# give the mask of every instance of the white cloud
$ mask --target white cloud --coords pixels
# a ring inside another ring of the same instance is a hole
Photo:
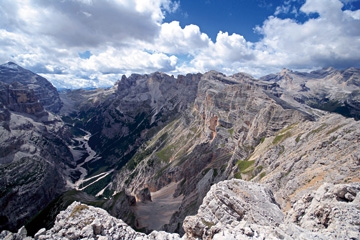
[[[102,81],[101,75],[110,76],[110,71],[116,74],[125,73],[130,71],[143,73],[157,70],[170,71],[174,69],[177,61],[177,57],[159,52],[151,53],[143,47],[152,43],[161,31],[161,24],[165,14],[176,10],[180,3],[169,0],[110,0],[106,1],[98,0],[66,0],[60,1],[36,0],[3,0],[0,6],[0,46],[0,62],[14,61],[25,67],[39,73],[46,74],[54,82],[65,84],[65,80],[77,86],[87,84],[104,85],[94,80]],[[78,53],[89,51],[94,55],[87,59],[81,59]],[[60,80],[56,81],[56,75]],[[84,81],[79,81],[80,77]]]
[[[215,43],[210,44],[208,48],[202,50],[194,59],[191,63],[195,68],[204,71],[215,69],[229,74],[246,70],[251,74],[258,77],[273,71],[277,71],[284,67],[295,69],[311,69],[330,66],[342,68],[342,67],[359,66],[360,58],[360,20],[359,22],[360,11],[341,10],[343,5],[339,0],[308,0],[299,10],[306,14],[318,13],[320,17],[307,19],[303,24],[289,18],[283,19],[274,16],[270,16],[261,26],[255,29],[264,36],[259,42],[253,43],[247,41],[241,36],[237,34],[229,35],[220,31]],[[192,69],[189,65],[186,69]]]
[[[146,45],[147,48],[168,53],[181,54],[187,53],[195,55],[200,49],[208,47],[211,41],[209,37],[205,34],[200,32],[200,28],[195,25],[188,25],[183,28],[182,29],[178,21],[174,21],[170,23],[163,23],[161,27],[160,34],[151,45]]]
[[[233,65],[243,64],[254,59],[254,53],[252,49],[252,43],[246,41],[243,36],[236,34],[228,35],[228,33],[219,32],[216,39],[216,43],[212,43],[206,48],[201,50],[198,54],[194,56],[194,60],[190,63],[196,67],[194,68],[202,71],[206,71],[211,69],[215,69],[227,73],[226,69],[231,69]]]
[[[319,17],[315,19],[310,19],[302,24],[289,19],[281,19],[274,17],[269,18],[259,30],[264,34],[264,39],[258,45],[260,49],[264,49],[268,48],[272,53],[267,57],[274,57],[278,58],[275,64],[280,65],[296,67],[317,67],[331,65],[337,67],[341,67],[360,59],[360,27],[360,22],[350,14],[341,10],[343,4],[337,0],[309,0],[299,9],[307,14],[314,13],[318,13]]]
[[[244,71],[258,77],[262,75],[277,71],[284,67],[295,69],[310,69],[329,66],[339,67],[360,66],[360,11],[342,10],[343,4],[351,4],[352,0],[307,0],[301,8],[294,8],[294,0],[284,1],[284,5],[278,8],[277,12],[255,29],[264,36],[259,42],[249,42],[239,33],[229,34],[220,30],[214,42],[194,24],[183,27],[176,21],[163,23],[164,15],[177,10],[181,2],[172,0],[64,0],[60,1],[38,0],[2,0],[0,7],[0,62],[14,61],[25,67],[42,74],[58,86],[74,87],[99,86],[110,85],[120,78],[122,74],[139,73],[147,73],[161,71],[173,74],[193,72],[203,72],[213,69],[229,74]],[[289,18],[281,19],[275,14],[288,13],[300,14],[318,13],[318,18],[311,18],[302,23]],[[78,53],[91,52],[89,58],[81,58]]]
[[[348,10],[344,11],[344,13],[355,20],[360,20],[360,10],[355,11],[351,11]]]

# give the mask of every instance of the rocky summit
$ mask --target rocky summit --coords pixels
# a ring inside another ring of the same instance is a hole
[[[341,70],[326,68],[308,73],[294,72],[288,69],[256,79],[244,72],[228,76],[214,70],[203,74],[189,74],[176,77],[157,72],[151,74],[124,76],[109,89],[56,91],[47,80],[13,63],[0,65],[0,210],[0,238],[11,239],[251,239],[360,239],[360,151],[358,147],[360,138],[359,107],[360,70],[355,68]]]

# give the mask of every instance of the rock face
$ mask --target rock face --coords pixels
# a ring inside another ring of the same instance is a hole
[[[326,114],[314,122],[307,122],[291,125],[280,131],[274,136],[267,138],[260,144],[255,149],[248,161],[253,161],[253,166],[243,170],[241,174],[244,179],[251,179],[267,184],[274,193],[277,201],[286,212],[301,196],[319,188],[325,182],[337,184],[355,182],[359,182],[360,177],[359,172],[360,168],[358,143],[360,135],[359,128],[359,122],[334,114]]]
[[[292,209],[288,213],[286,221],[295,223],[297,225],[310,231],[319,233],[325,239],[359,239],[360,233],[360,208],[360,183],[344,184],[337,184],[337,185],[325,183],[315,191],[314,191],[309,194],[304,196],[294,204]]]
[[[58,100],[57,93],[52,92],[52,88],[47,89],[51,84],[40,77],[12,63],[0,65],[0,186],[0,229],[8,229],[13,230],[21,226],[65,189],[64,169],[74,164],[72,155],[66,143],[61,136],[68,131],[59,117],[47,111],[42,104],[48,102],[47,108],[52,109],[56,104]],[[40,101],[38,96],[44,97]],[[51,104],[55,97],[55,104]]]
[[[18,114],[9,111],[9,118],[1,122],[0,131],[0,204],[1,211],[0,216],[0,228],[13,230],[27,221],[65,189],[64,171],[65,167],[73,164],[71,153],[62,139],[58,136],[62,130],[62,122],[58,119],[51,119],[53,115],[46,116],[46,125],[44,122],[35,120],[29,116]]]
[[[229,180],[220,182],[212,187],[204,199],[202,204],[199,209],[197,215],[186,217],[183,224],[184,229],[188,238],[212,239],[216,233],[219,237],[223,234],[228,236],[230,231],[235,231],[233,237],[242,235],[252,237],[257,237],[261,238],[266,236],[261,236],[252,229],[251,225],[259,226],[268,228],[275,227],[284,222],[284,216],[276,202],[272,193],[269,189],[265,188],[259,184],[249,183],[239,180]]]
[[[103,157],[105,162],[106,161],[126,164],[128,158],[134,154],[134,150],[157,131],[172,120],[192,103],[196,95],[198,79],[201,75],[193,75],[181,76],[177,79],[162,73],[155,73],[148,75],[138,75],[134,74],[127,78],[125,76],[113,87],[117,90],[106,101],[95,109],[90,109],[87,113],[89,120],[84,127],[95,133],[101,132],[101,134],[94,135],[90,140],[91,146],[96,150],[106,148],[107,152]],[[115,140],[119,146],[114,149],[106,146],[110,144],[114,145]]]
[[[142,189],[149,188],[153,193],[173,182],[178,185],[173,197],[184,196],[182,204],[179,209],[174,209],[174,215],[169,225],[164,226],[165,230],[183,232],[181,225],[186,215],[194,214],[211,185],[234,175],[234,168],[239,160],[247,159],[261,139],[274,134],[286,126],[313,118],[314,117],[304,112],[299,111],[294,108],[284,108],[263,91],[270,85],[257,86],[254,79],[244,74],[239,74],[233,77],[228,77],[215,71],[204,74],[199,80],[197,94],[193,104],[190,108],[186,109],[173,121],[161,129],[151,140],[141,146],[138,151],[116,177],[112,187],[117,191],[124,189],[131,194],[135,195]]]
[[[187,216],[182,226],[186,233],[182,238],[177,234],[155,231],[148,235],[135,231],[121,220],[112,217],[104,210],[75,202],[57,216],[55,224],[51,229],[41,229],[35,235],[35,239],[151,239],[255,239],[359,239],[360,205],[360,183],[332,185],[334,184],[324,184],[316,191],[302,197],[286,215],[282,211],[277,203],[271,190],[260,184],[234,179],[220,182],[212,186],[195,216]],[[0,234],[2,238],[26,239],[26,229],[22,228],[15,235],[5,230]]]
[[[198,84],[197,96],[192,107],[186,110],[174,121],[164,127],[149,141],[142,145],[125,167],[121,169],[113,183],[113,188],[117,191],[124,189],[130,194],[137,195],[140,190],[148,188],[153,193],[173,183],[178,184],[173,198],[184,196],[180,208],[173,209],[174,214],[169,224],[162,227],[167,231],[184,233],[180,226],[186,216],[195,214],[205,195],[213,184],[229,178],[239,178],[266,183],[274,193],[275,198],[285,212],[302,196],[316,189],[325,182],[334,183],[358,182],[360,177],[357,146],[359,137],[359,123],[351,119],[317,110],[296,101],[290,102],[274,94],[275,84],[256,80],[245,74],[238,74],[229,77],[213,71],[203,75]]]
[[[82,104],[81,110],[74,118],[75,124],[87,130],[93,134],[89,141],[91,148],[100,153],[102,158],[101,162],[102,166],[108,170],[117,169],[121,169],[136,152],[141,145],[152,137],[165,126],[175,119],[192,104],[196,96],[198,81],[201,75],[199,74],[190,74],[186,76],[179,76],[177,79],[172,76],[157,72],[149,75],[140,75],[134,74],[127,78],[125,76],[111,89],[111,93],[104,94],[104,99],[96,103],[94,107],[89,108],[87,104]],[[104,182],[99,189],[105,188],[110,182]],[[101,98],[90,96],[88,100],[93,101]],[[71,101],[70,97],[66,98]]]
[[[39,117],[47,115],[42,105],[37,98],[32,90],[31,90],[26,86],[23,85],[18,82],[14,82],[10,84],[5,84],[7,83],[0,82],[0,105],[5,106],[8,110],[23,113],[30,114]]]
[[[360,192],[360,183],[332,185],[334,184],[324,184],[317,190],[308,195],[304,195],[302,199],[295,203],[294,208],[286,215],[282,212],[271,191],[262,185],[238,180],[231,180],[221,182],[213,186],[204,199],[203,203],[199,209],[197,215],[186,217],[183,225],[186,233],[186,238],[191,239],[197,238],[204,239],[358,239],[359,235],[359,228],[360,212],[359,208]],[[347,195],[350,200],[345,199],[345,195]]]
[[[11,84],[17,82],[27,87],[34,92],[34,94],[41,103],[45,109],[54,113],[58,112],[62,106],[62,103],[59,97],[59,95],[55,87],[48,81],[44,78],[11,62],[1,65],[0,66],[0,82]],[[22,96],[21,93],[18,92],[18,98]]]

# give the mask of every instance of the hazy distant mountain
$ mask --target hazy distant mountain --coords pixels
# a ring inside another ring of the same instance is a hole
[[[277,74],[273,74],[265,76],[259,79],[278,84],[280,87],[273,90],[282,99],[289,102],[293,102],[293,100],[310,106],[331,112],[336,112],[348,117],[353,117],[356,119],[360,119],[360,94],[359,90],[360,84],[360,70],[355,68],[350,68],[342,71],[332,68],[328,68],[306,73],[296,72],[286,69]]]

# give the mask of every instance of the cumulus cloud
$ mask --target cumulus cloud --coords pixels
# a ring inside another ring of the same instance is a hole
[[[343,4],[337,0],[309,0],[299,9],[306,14],[318,13],[320,17],[311,19],[303,23],[299,23],[290,19],[283,19],[272,17],[265,21],[262,27],[257,29],[264,35],[263,40],[257,44],[258,49],[262,50],[260,55],[265,59],[272,57],[278,58],[273,64],[288,66],[295,68],[318,67],[324,66],[345,67],[353,64],[360,59],[359,53],[360,51],[360,27],[360,22],[355,16],[355,12],[342,11]]]
[[[208,48],[204,49],[192,60],[191,64],[202,71],[213,69],[219,70],[229,74],[239,71],[246,71],[255,76],[259,77],[272,71],[277,71],[284,67],[293,69],[310,70],[316,68],[331,66],[341,68],[353,66],[359,67],[360,57],[360,23],[359,18],[360,10],[354,11],[346,10],[342,10],[343,5],[341,1],[337,0],[307,0],[303,6],[298,10],[310,18],[302,23],[290,18],[283,19],[276,16],[271,16],[260,26],[255,29],[264,37],[258,42],[252,43],[245,40],[242,36],[237,34],[229,35],[220,31],[215,43],[211,43]],[[312,13],[317,13],[319,17],[311,18]],[[291,5],[291,1],[287,1],[287,6]],[[289,12],[291,8],[283,10]],[[189,65],[186,69],[191,69]]]
[[[10,4],[5,0],[5,6],[11,6],[15,11],[14,15],[8,17],[14,28],[15,27],[24,33],[33,34],[41,36],[48,36],[52,37],[56,44],[66,47],[82,46],[87,47],[96,46],[105,42],[115,44],[131,39],[138,39],[151,41],[158,33],[163,15],[160,7],[161,1],[157,0],[149,1],[105,1],[95,0],[89,1],[77,0],[55,1],[42,0],[34,1],[29,1],[12,0]]]
[[[251,61],[255,58],[254,53],[252,48],[253,44],[245,40],[243,36],[236,34],[229,35],[227,32],[219,32],[216,39],[215,43],[210,42],[209,47],[204,49],[196,55],[194,56],[194,60],[190,63],[195,66],[196,69],[200,69],[204,71],[211,69],[221,70],[225,68],[230,70],[232,65],[237,64],[236,65]]]
[[[64,0],[60,1],[40,0],[2,0],[0,7],[0,62],[14,61],[25,67],[42,74],[57,86],[76,87],[97,87],[108,86],[120,78],[122,74],[143,73],[161,71],[173,74],[185,74],[189,72],[203,72],[214,69],[229,74],[244,71],[257,77],[279,70],[284,67],[295,69],[311,69],[330,66],[339,67],[360,66],[360,11],[344,10],[344,4],[351,4],[353,0],[307,0],[300,8],[291,0],[287,0],[260,26],[256,27],[256,31],[262,35],[262,39],[257,42],[249,42],[239,33],[230,34],[220,30],[214,42],[194,24],[182,27],[179,21],[163,22],[165,15],[177,10],[182,2],[173,0]],[[281,18],[283,13],[288,14],[307,16],[304,21],[300,22],[290,18]]]
[[[170,23],[163,23],[161,27],[160,33],[154,42],[154,44],[148,45],[147,48],[169,53],[182,54],[187,53],[195,55],[200,49],[207,48],[211,42],[210,38],[206,34],[201,32],[199,27],[195,25],[188,25],[183,28],[182,29],[178,21],[174,21]]]
[[[104,75],[126,73],[130,71],[148,72],[157,70],[164,71],[171,71],[176,63],[177,59],[174,55],[158,52],[152,52],[144,48],[145,44],[150,45],[159,35],[162,28],[161,24],[167,12],[174,12],[179,6],[179,1],[163,0],[111,0],[107,1],[97,0],[66,0],[60,1],[36,0],[3,0],[0,7],[0,43],[2,47],[0,51],[0,62],[13,61],[38,73],[46,74],[50,79],[59,83],[65,83],[65,80],[74,84],[85,83],[99,85],[104,84],[94,81]],[[91,56],[88,60],[80,57],[82,52],[91,52]],[[63,80],[56,81],[56,77]],[[119,79],[114,77],[113,82]],[[79,81],[80,77],[85,81]]]

